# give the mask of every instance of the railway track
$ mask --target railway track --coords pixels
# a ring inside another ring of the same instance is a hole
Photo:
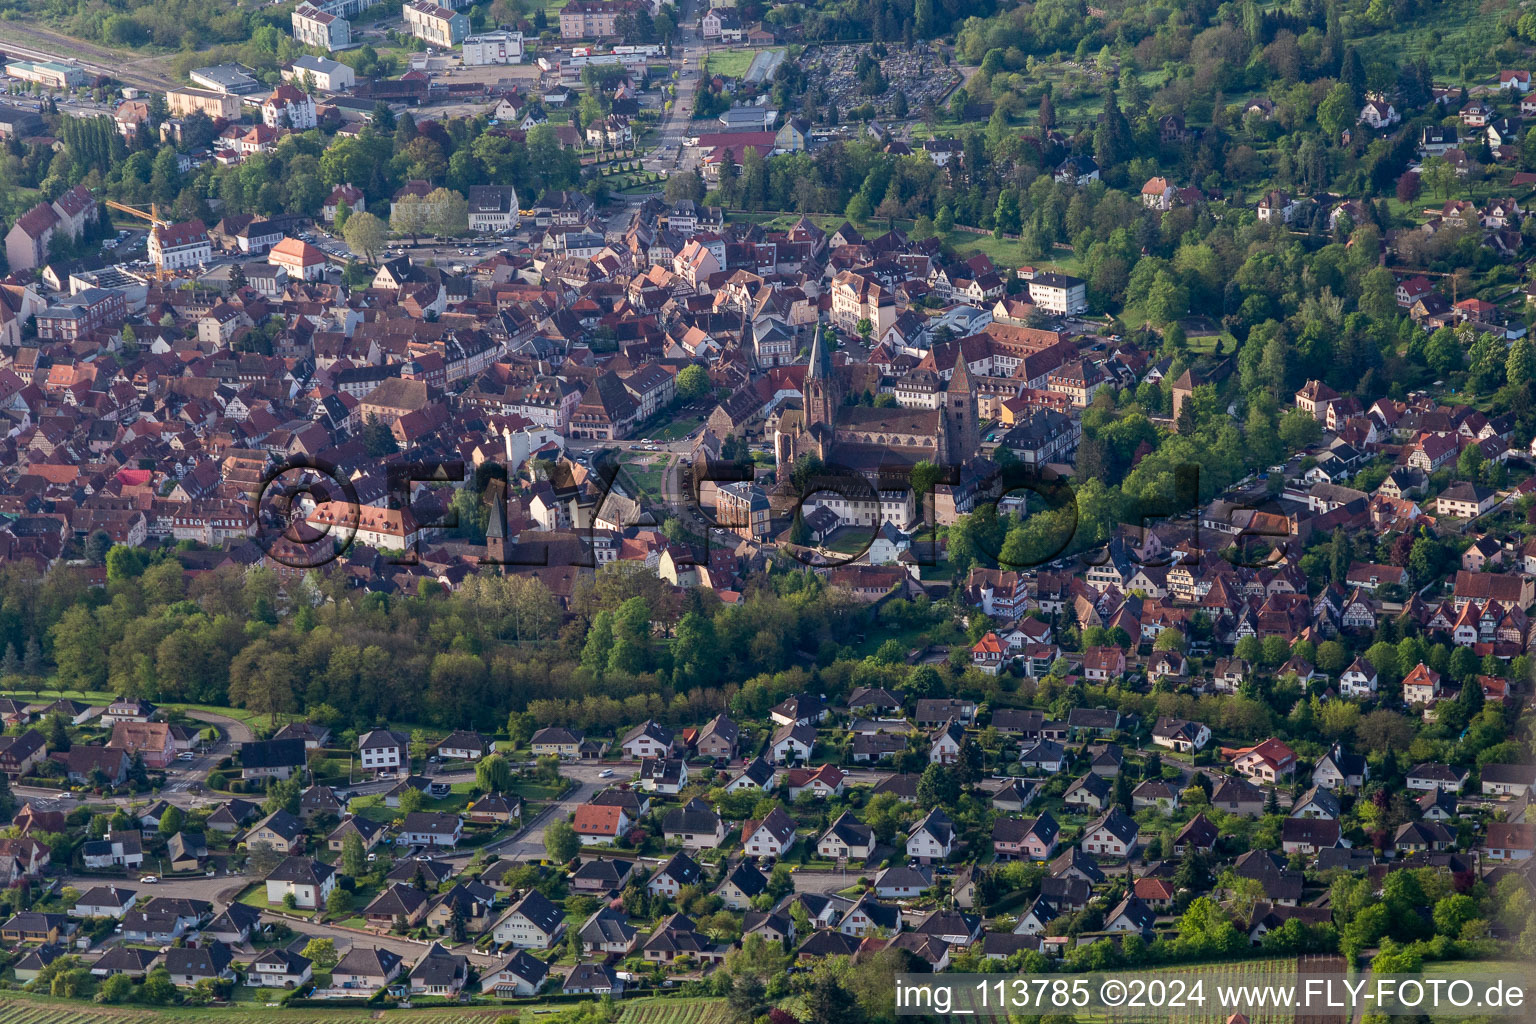
[[[96,61],[88,60],[6,40],[0,46],[8,58],[19,58],[27,60],[50,61],[73,65],[93,74],[108,76],[131,85],[158,90],[173,88],[175,83],[162,75],[147,73],[130,67],[133,62],[126,62],[120,65],[109,65]]]

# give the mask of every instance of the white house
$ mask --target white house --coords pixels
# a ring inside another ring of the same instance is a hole
[[[817,843],[817,852],[820,856],[832,859],[864,860],[873,854],[875,843],[873,828],[860,822],[849,812],[844,812],[830,827]]]
[[[246,985],[253,987],[278,988],[296,988],[307,983],[312,978],[312,961],[298,953],[275,947],[258,955],[250,964],[246,977]]]
[[[922,864],[945,860],[952,851],[956,833],[954,824],[940,808],[934,808],[914,826],[908,837],[906,847],[907,855]]]
[[[522,948],[548,949],[559,941],[566,928],[562,909],[537,890],[531,890],[507,911],[493,926],[492,935],[496,942]]]
[[[750,820],[744,823],[742,831],[744,853],[750,856],[763,856],[780,857],[793,846],[796,840],[795,822],[779,808],[775,807],[766,818]]]
[[[1367,698],[1374,695],[1378,688],[1378,672],[1368,660],[1362,656],[1356,658],[1340,677],[1340,692],[1342,696]]]
[[[306,857],[288,857],[269,874],[265,881],[268,904],[282,904],[288,895],[292,895],[298,908],[315,909],[324,906],[336,884],[336,871],[330,866]]]
[[[1139,825],[1116,806],[1085,826],[1084,837],[1079,847],[1086,853],[1130,857],[1136,848],[1139,834]]]
[[[362,769],[376,773],[395,772],[409,767],[409,739],[406,735],[387,729],[376,729],[363,734],[358,741],[359,753]]]

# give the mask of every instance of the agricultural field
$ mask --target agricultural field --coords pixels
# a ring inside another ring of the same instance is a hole
[[[148,1024],[155,1020],[168,1020],[177,1024],[202,1024],[210,1021],[235,1022],[247,1016],[242,1010],[216,1007],[143,1009],[83,1006],[79,1003],[13,992],[0,993],[0,1024]],[[645,998],[623,1003],[617,1024],[725,1024],[731,1018],[725,999]],[[537,1014],[572,1004],[552,1004],[546,1008],[527,1004],[514,1007],[441,1007],[390,1011],[385,1019],[392,1024],[489,1024],[509,1013],[537,1020]],[[262,1007],[259,1019],[265,1024],[359,1024],[379,1020],[378,1010],[351,1008],[317,1008],[283,1009]]]
[[[195,1008],[107,1008],[13,992],[0,993],[0,1024],[148,1024],[152,1021],[165,1020],[183,1024],[201,1024],[212,1021],[233,1022],[248,1016],[244,1011],[217,1007]],[[376,1011],[370,1009],[328,1008],[277,1009],[263,1006],[258,1019],[265,1024],[359,1024],[377,1019]],[[476,1008],[444,1007],[394,1011],[387,1018],[394,1024],[490,1024],[507,1011],[502,1008]],[[691,1018],[678,1024],[694,1024]]]
[[[685,1000],[652,998],[638,1000],[624,1004],[617,1024],[723,1024],[732,1018],[726,999],[689,998]]]

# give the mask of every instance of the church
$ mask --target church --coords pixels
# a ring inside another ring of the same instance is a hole
[[[845,387],[832,361],[831,352],[819,328],[815,333],[802,390],[802,409],[785,411],[773,436],[780,482],[788,479],[798,458],[813,454],[830,466],[846,467],[878,486],[882,472],[903,476],[918,461],[926,460],[940,466],[961,465],[974,455],[979,445],[977,409],[971,372],[957,346],[955,367],[937,409],[844,405]]]

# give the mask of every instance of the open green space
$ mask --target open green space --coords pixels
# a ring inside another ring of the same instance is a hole
[[[709,52],[705,60],[705,67],[708,72],[728,78],[739,78],[745,75],[758,51],[750,49],[729,49]]]

